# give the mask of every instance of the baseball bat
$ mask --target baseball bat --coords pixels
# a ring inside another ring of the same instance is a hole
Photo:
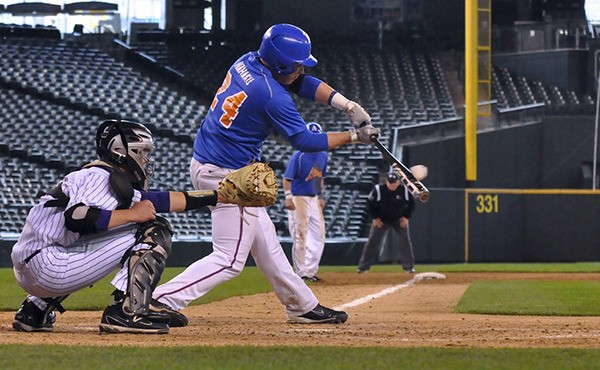
[[[407,188],[413,196],[421,202],[424,203],[428,201],[430,197],[430,193],[423,183],[416,179],[412,172],[387,149],[378,139],[377,135],[371,136],[371,140],[380,151],[389,164],[394,167],[402,182]]]

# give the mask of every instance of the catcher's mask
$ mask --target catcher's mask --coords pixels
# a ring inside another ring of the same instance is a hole
[[[311,41],[309,35],[303,30],[296,26],[289,24],[282,23],[271,26],[264,34],[258,52],[259,57],[264,61],[280,75],[291,75],[296,69],[296,63],[308,67],[313,67],[317,64],[317,60],[311,53]]]
[[[150,154],[154,147],[154,142],[152,134],[144,125],[136,122],[120,120],[106,120],[98,128],[96,134],[96,148],[99,158],[104,161],[115,164],[126,169],[133,187],[139,190],[147,190],[153,171],[153,162],[150,158]]]

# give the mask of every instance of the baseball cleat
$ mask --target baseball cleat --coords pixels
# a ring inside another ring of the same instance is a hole
[[[184,327],[188,325],[189,321],[187,317],[183,314],[173,309],[167,305],[160,302],[155,299],[152,299],[149,308],[150,314],[159,314],[168,315],[169,319],[169,327]]]
[[[13,321],[12,326],[15,331],[34,332],[51,332],[53,329],[53,325],[56,319],[54,311],[50,311],[47,315],[32,302],[26,299],[22,304],[17,312]]]
[[[324,280],[315,275],[313,276],[303,276],[300,278],[306,282],[324,282]]]
[[[110,333],[129,333],[152,334],[167,334],[169,329],[168,323],[151,321],[147,315],[130,315],[125,313],[122,308],[122,302],[108,306],[105,310],[104,310],[99,328],[101,333],[103,332]]]
[[[336,324],[339,323],[344,323],[348,318],[347,312],[342,311],[337,311],[330,309],[318,304],[315,308],[307,313],[300,316],[289,316],[288,314],[287,321],[288,323],[297,324],[305,324],[328,323]]]

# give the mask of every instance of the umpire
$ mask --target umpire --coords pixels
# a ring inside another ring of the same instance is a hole
[[[366,273],[377,260],[381,243],[387,231],[391,228],[398,234],[400,242],[400,256],[403,269],[407,272],[414,273],[414,254],[409,232],[409,220],[415,206],[414,200],[408,189],[400,183],[398,175],[392,172],[387,177],[385,184],[376,184],[369,195],[367,207],[373,219],[368,241],[365,245],[360,259],[357,271],[359,273]]]

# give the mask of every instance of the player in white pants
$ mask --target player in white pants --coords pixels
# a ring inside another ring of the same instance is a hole
[[[381,131],[370,124],[370,118],[361,106],[349,100],[315,77],[304,75],[304,66],[312,67],[318,62],[311,54],[311,38],[302,30],[290,24],[277,24],[266,30],[258,51],[248,53],[242,56],[230,67],[221,86],[217,91],[210,108],[196,135],[191,166],[191,179],[196,188],[215,189],[219,181],[230,171],[260,160],[262,143],[272,132],[277,131],[298,149],[309,152],[316,152],[335,148],[351,142],[371,143],[371,137],[377,137]],[[237,276],[245,265],[248,253],[252,254],[258,266],[270,281],[277,296],[286,309],[288,323],[344,323],[348,317],[345,312],[332,310],[319,304],[318,300],[299,276],[295,274],[280,245],[273,222],[264,208],[246,208],[219,204],[212,208],[212,226],[213,252],[190,266],[179,275],[156,288],[154,298],[176,310],[181,309],[219,284]],[[313,134],[308,130],[293,101],[290,91],[307,99],[330,105],[346,112],[357,129],[347,132]]]
[[[195,262],[180,274],[169,281],[158,286],[153,295],[159,301],[175,309],[185,308],[192,300],[202,296],[216,286],[238,275],[244,268],[248,256],[251,252],[257,265],[269,280],[282,304],[286,305],[288,316],[300,316],[317,306],[318,300],[304,282],[295,275],[279,242],[274,225],[265,208],[245,207],[220,203],[211,208],[212,219],[213,253]],[[219,183],[232,169],[220,168],[211,164],[202,164],[193,158],[191,165],[192,181],[195,188],[216,189]]]
[[[292,254],[295,272],[305,281],[318,282],[323,280],[317,276],[319,265],[325,244],[325,222],[323,212],[324,203],[323,192],[328,159],[327,152],[306,153],[296,150],[289,159],[283,179],[283,184],[285,195],[285,205],[288,210],[288,227],[293,241]],[[322,133],[322,128],[317,122],[309,122],[306,127],[313,133]]]

